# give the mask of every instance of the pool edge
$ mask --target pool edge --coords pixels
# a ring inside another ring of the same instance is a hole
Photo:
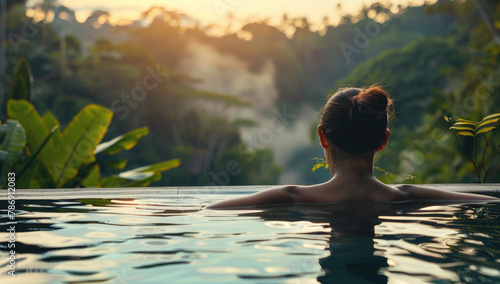
[[[239,194],[243,195],[252,193],[269,188],[276,187],[276,185],[268,186],[241,186],[211,187],[157,187],[135,188],[74,188],[52,189],[16,189],[15,196],[16,200],[41,200],[93,198],[128,198],[132,199],[186,197],[195,197],[212,196],[224,194]],[[426,184],[422,186],[455,192],[481,192],[485,193],[492,192],[500,192],[500,183],[488,184],[463,184]],[[7,190],[5,189],[0,196],[0,200],[8,200]]]

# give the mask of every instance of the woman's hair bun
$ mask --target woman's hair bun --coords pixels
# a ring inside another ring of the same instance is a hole
[[[351,98],[352,102],[353,112],[357,112],[363,114],[377,117],[381,115],[386,115],[389,111],[390,106],[392,105],[392,101],[390,98],[388,93],[381,88],[377,86],[372,86],[364,90],[363,90],[356,95]]]
[[[340,149],[353,155],[357,155],[378,149],[386,139],[386,132],[389,121],[393,113],[393,104],[389,94],[380,87],[376,86],[362,89],[356,88],[343,88],[336,92],[328,101],[323,109],[320,122],[323,132],[328,141]]]

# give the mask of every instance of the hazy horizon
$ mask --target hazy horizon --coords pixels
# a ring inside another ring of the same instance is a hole
[[[261,19],[268,19],[274,23],[279,22],[285,13],[291,18],[306,17],[314,24],[319,24],[323,22],[323,18],[327,16],[331,23],[336,23],[340,18],[340,14],[356,14],[362,9],[363,5],[370,5],[375,2],[390,3],[403,6],[412,5],[420,5],[426,2],[431,4],[436,0],[406,0],[388,1],[366,0],[317,0],[314,5],[307,1],[298,1],[274,0],[270,1],[256,0],[252,1],[236,0],[213,0],[209,1],[191,0],[171,0],[167,1],[151,0],[136,1],[132,0],[125,0],[110,2],[106,2],[95,0],[88,0],[83,3],[66,0],[60,0],[59,3],[75,10],[77,20],[83,22],[94,10],[104,10],[111,13],[111,21],[115,23],[138,20],[142,12],[153,6],[162,6],[168,9],[185,13],[198,21],[203,26],[211,24],[223,25],[227,23],[228,14],[232,14],[236,20]],[[342,5],[340,10],[338,4]]]

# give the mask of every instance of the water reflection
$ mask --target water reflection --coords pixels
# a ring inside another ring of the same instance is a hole
[[[324,249],[329,252],[326,257],[318,258],[316,262],[310,259],[294,266],[288,271],[283,271],[282,276],[294,275],[299,276],[315,270],[317,263],[321,268],[321,275],[316,278],[318,283],[388,283],[389,279],[412,282],[419,281],[442,281],[472,283],[494,283],[492,277],[500,277],[499,263],[500,239],[494,236],[500,236],[499,204],[466,204],[458,205],[430,203],[402,202],[404,203],[331,205],[309,205],[269,208],[260,212],[244,213],[240,216],[258,216],[270,226],[291,227],[298,222],[311,221],[309,228],[322,227],[315,232],[330,232]],[[480,262],[482,269],[479,274],[479,269],[470,263]],[[490,256],[489,260],[479,255],[486,253]],[[471,227],[470,218],[476,221]],[[315,234],[312,232],[302,232],[302,234]],[[485,210],[490,213],[481,215]]]
[[[64,201],[52,202],[27,201],[27,206],[19,206],[21,214],[16,217],[18,240],[16,248],[19,252],[18,275],[24,282],[73,281],[77,282],[118,280],[123,282],[146,281],[153,282],[232,283],[236,282],[323,283],[349,283],[430,282],[495,283],[500,276],[498,266],[500,262],[500,204],[466,204],[460,205],[404,202],[388,204],[302,205],[242,210],[201,210],[201,205],[186,205],[166,200],[85,200],[85,202]],[[2,258],[0,272],[4,273],[5,258]],[[4,217],[1,225],[5,228],[9,221]],[[0,233],[1,242],[5,242],[5,234]]]
[[[244,216],[258,216],[270,226],[292,227],[299,222],[309,222],[309,226],[301,226],[300,234],[316,236],[320,233],[326,235],[325,241],[315,247],[316,249],[320,248],[328,252],[327,256],[317,259],[313,258],[290,267],[288,271],[283,271],[282,277],[292,274],[299,276],[309,272],[317,272],[319,267],[320,272],[317,281],[321,283],[387,283],[387,277],[379,272],[388,266],[386,257],[375,254],[374,244],[375,227],[382,222],[378,219],[378,215],[396,211],[401,205],[357,203],[346,205],[309,205],[269,208],[263,212],[240,214]]]

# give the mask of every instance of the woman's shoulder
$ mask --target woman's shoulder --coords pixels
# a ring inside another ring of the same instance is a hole
[[[406,197],[405,199],[412,200],[470,200],[500,200],[494,197],[478,194],[451,192],[432,188],[414,185],[405,184],[393,187],[402,193],[402,195]]]
[[[276,187],[266,190],[255,193],[251,195],[239,198],[224,201],[213,204],[207,207],[208,209],[231,208],[237,208],[259,206],[273,205],[286,204],[291,204],[297,202],[298,191],[297,190],[298,186],[293,185],[284,186]]]

